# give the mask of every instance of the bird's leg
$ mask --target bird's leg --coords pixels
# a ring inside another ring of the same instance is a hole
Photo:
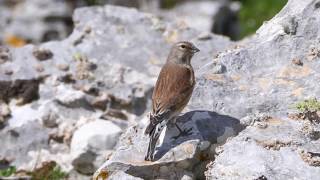
[[[182,130],[178,125],[177,123],[174,123],[178,130],[179,130],[179,134],[178,135],[173,137],[174,140],[175,138],[175,140],[179,138],[181,136],[187,136],[192,134],[193,133],[189,131],[192,131],[192,128]]]

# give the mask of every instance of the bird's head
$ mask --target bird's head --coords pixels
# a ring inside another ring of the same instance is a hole
[[[168,58],[168,61],[181,64],[190,64],[191,59],[195,53],[199,52],[200,50],[190,42],[184,41],[179,42],[175,43],[171,49],[171,51]]]

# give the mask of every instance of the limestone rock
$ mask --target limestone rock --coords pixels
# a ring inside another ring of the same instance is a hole
[[[142,134],[144,129],[138,126],[131,128],[121,137],[120,142],[117,146],[117,150],[113,153],[109,160],[97,171],[95,177],[98,177],[100,172],[111,174],[118,170],[124,171],[128,174],[145,179],[163,178],[168,179],[181,179],[188,171],[206,162],[214,152],[214,146],[224,143],[228,137],[234,136],[244,128],[237,119],[208,111],[192,111],[181,117],[178,121],[183,125],[182,127],[187,129],[192,127],[192,135],[184,137],[181,137],[175,140],[174,137],[178,134],[178,130],[173,125],[168,127],[166,131],[162,135],[163,142],[158,145],[155,162],[148,162],[144,160],[144,157],[147,149],[149,138]],[[203,178],[203,174],[195,172],[190,177],[198,176],[198,178]],[[196,171],[201,171],[201,169],[197,169]],[[165,170],[167,172],[160,173]],[[205,166],[201,165],[203,169]],[[165,168],[170,168],[166,170]]]
[[[303,123],[285,118],[272,118],[266,121],[268,127],[264,129],[257,127],[248,127],[237,136],[223,145],[221,152],[207,169],[207,179],[237,179],[241,178],[250,179],[258,179],[263,176],[269,179],[291,179],[295,178],[302,179],[315,179],[320,172],[319,164],[317,165],[317,152],[319,152],[319,140],[311,141],[302,133]],[[316,154],[308,157],[308,153],[316,153]]]
[[[80,127],[73,135],[71,143],[71,151],[73,158],[72,163],[75,169],[80,172],[84,174],[88,174],[93,173],[97,166],[95,166],[94,162],[99,154],[107,150],[112,150],[116,144],[119,137],[122,131],[119,127],[110,122],[102,120],[97,120],[86,124]]]

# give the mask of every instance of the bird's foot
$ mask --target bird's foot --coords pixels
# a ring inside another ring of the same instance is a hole
[[[180,133],[176,136],[172,137],[174,140],[178,139],[180,137],[192,135],[192,128],[188,128],[190,129],[185,129],[179,132]]]

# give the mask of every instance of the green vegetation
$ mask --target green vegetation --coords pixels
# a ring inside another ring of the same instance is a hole
[[[67,175],[65,172],[63,172],[59,166],[55,166],[53,170],[49,172],[47,177],[43,179],[58,180],[66,179]]]
[[[309,111],[313,112],[316,111],[320,111],[320,102],[315,98],[311,99],[309,99],[299,102],[296,104],[295,103],[295,108],[301,112],[305,112]]]
[[[12,166],[9,167],[5,169],[0,169],[0,177],[8,177],[16,173],[16,167]]]
[[[287,2],[287,0],[240,0],[242,6],[239,13],[239,19],[241,27],[241,38],[254,33],[263,23],[265,21],[270,19],[280,11]]]
[[[50,162],[46,164],[45,163],[43,167],[37,169],[32,172],[28,173],[32,178],[34,180],[63,180],[67,178],[67,173],[63,172],[59,166],[54,162]]]
[[[100,0],[85,0],[85,3],[89,6],[102,5],[103,5],[103,2]]]
[[[177,0],[162,0],[160,3],[160,7],[165,9],[169,9],[172,8],[178,3]]]
[[[48,172],[44,171],[42,173],[40,169],[40,172],[27,172],[26,174],[31,176],[33,180],[63,180],[67,178],[67,173],[63,172],[59,166],[57,165],[52,169],[50,169],[50,167]],[[11,166],[5,169],[0,169],[0,177],[8,177],[13,176],[16,172],[16,168],[17,167]]]

